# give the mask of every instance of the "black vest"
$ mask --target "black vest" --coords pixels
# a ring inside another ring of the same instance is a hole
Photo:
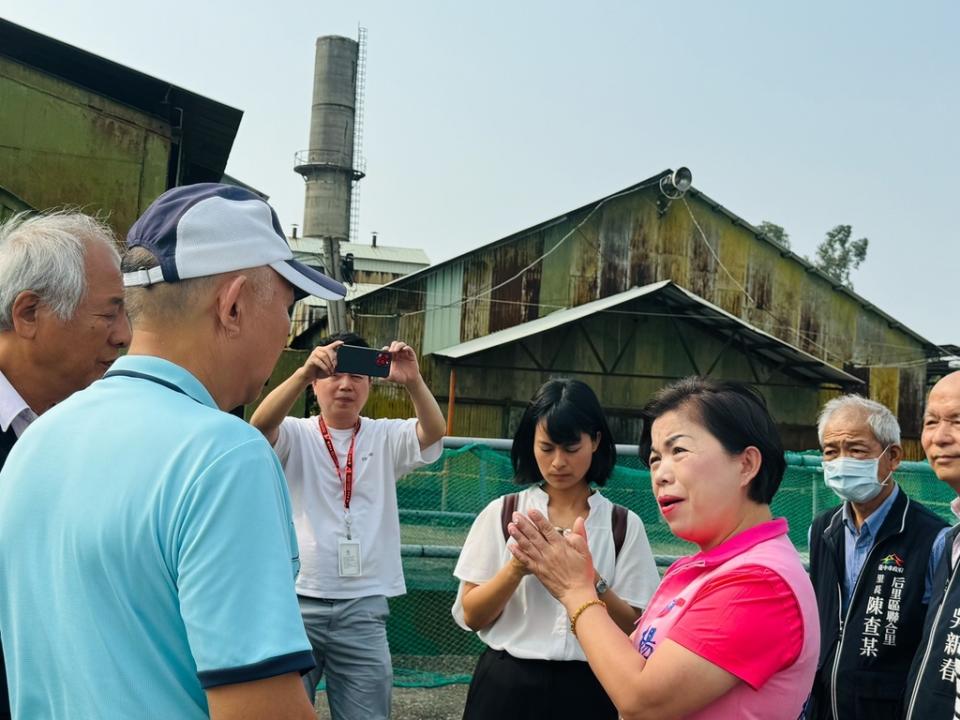
[[[2,652],[2,646],[0,646],[0,720],[10,717],[9,703],[7,689],[5,670]],[[0,468],[1,470],[17,438],[16,434],[11,426],[6,432],[0,434]]]
[[[6,432],[0,434],[0,468],[1,470],[17,438],[16,434],[11,426]]]
[[[810,538],[810,575],[817,597],[821,629],[821,648],[808,717],[814,720],[878,720],[900,718],[903,684],[921,637],[926,608],[923,603],[926,575],[933,543],[946,523],[931,511],[910,499],[901,488],[876,536],[852,591],[846,617],[841,613],[841,595],[845,570],[845,528],[843,522],[842,506],[820,514],[812,522]]]
[[[956,663],[960,655],[960,597],[960,582],[956,568],[951,569],[953,543],[960,529],[957,525],[947,536],[942,558],[938,566],[934,581],[933,592],[924,625],[922,640],[909,672],[905,699],[907,720],[953,720],[955,703],[959,703],[957,682],[960,678]]]

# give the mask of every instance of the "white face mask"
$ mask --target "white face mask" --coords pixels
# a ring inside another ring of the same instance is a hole
[[[863,503],[868,502],[876,497],[887,483],[892,472],[882,481],[878,481],[878,472],[879,460],[887,450],[889,446],[876,458],[868,459],[859,459],[847,457],[840,457],[836,459],[822,462],[825,484],[842,499],[856,503]]]

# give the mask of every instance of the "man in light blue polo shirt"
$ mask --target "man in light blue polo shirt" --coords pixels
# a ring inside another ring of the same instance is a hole
[[[286,487],[278,460],[260,433],[225,411],[257,397],[286,341],[294,289],[328,298],[341,297],[344,287],[294,261],[275,214],[261,198],[237,187],[203,184],[170,190],[155,201],[130,231],[123,275],[134,332],[128,355],[117,361],[103,379],[44,414],[19,440],[0,475],[0,625],[5,645],[14,718],[263,718],[315,718],[299,678],[314,665],[293,588],[299,560]]]

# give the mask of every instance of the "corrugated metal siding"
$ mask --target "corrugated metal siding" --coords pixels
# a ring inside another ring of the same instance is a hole
[[[752,244],[744,242],[734,234],[718,232],[719,256],[727,271],[718,270],[715,279],[714,303],[734,314],[741,317],[745,314],[745,309],[750,306],[741,288],[745,285]],[[702,240],[698,234],[693,240],[703,246]]]
[[[415,346],[419,343],[421,353],[425,354],[460,343],[460,326],[461,306],[458,302],[462,296],[463,288],[463,266],[459,261],[427,275],[425,283],[426,295],[426,313],[421,323],[423,332],[417,335],[410,334],[408,343]],[[422,337],[422,343],[416,342]]]
[[[658,219],[655,227],[656,241],[654,246],[656,271],[653,281],[669,279],[684,287],[688,287],[692,236],[693,229],[688,218],[683,217],[679,212],[669,212],[664,216]],[[649,212],[654,212],[649,208],[641,208]]]
[[[469,358],[457,371],[457,396],[462,404],[457,405],[454,427],[456,433],[490,437],[502,435],[510,417],[506,410],[499,414],[477,408],[477,404],[522,407],[541,384],[553,375],[563,374],[578,377],[593,386],[609,416],[618,418],[624,432],[633,432],[636,424],[631,419],[655,391],[671,378],[678,378],[691,374],[690,362],[682,348],[674,320],[654,315],[606,314],[583,320],[584,328],[608,370],[628,342],[615,372],[660,375],[664,378],[620,377],[602,372],[582,330],[570,326],[560,327],[524,340],[529,353],[545,364],[555,359],[554,372],[540,371],[519,343],[498,347]],[[766,385],[760,388],[770,403],[777,421],[784,427],[798,426],[791,434],[800,444],[791,449],[809,449],[810,432],[821,398],[817,388],[798,386],[797,381],[773,368],[760,365],[770,383],[785,383],[784,387]],[[684,321],[678,322],[702,373],[719,357],[712,375],[721,378],[748,378],[751,374],[748,362],[742,351],[735,347],[725,347],[726,339]],[[662,313],[663,308],[649,301],[629,308],[635,312]],[[446,389],[434,384],[440,394],[446,397]]]
[[[897,413],[902,435],[910,437],[919,437],[922,429],[923,402],[925,394],[926,366],[900,369],[899,375],[900,381]]]
[[[897,416],[900,394],[900,374],[898,368],[870,368],[870,398],[885,405]]]
[[[427,266],[419,263],[410,263],[396,262],[388,260],[359,259],[355,257],[354,264],[355,271],[363,271],[369,273],[375,273],[388,274],[396,276],[400,276],[416,272]],[[341,258],[346,254],[341,247]]]
[[[422,311],[426,297],[425,278],[420,277],[406,286],[394,286],[367,298],[367,302],[350,306],[354,321],[354,330],[364,337],[373,346],[383,346],[396,339],[401,339],[419,351],[423,336],[423,324],[425,317]]]
[[[0,147],[0,178],[6,188],[34,207],[81,206],[88,212],[103,211],[112,227],[122,238],[145,207],[165,189],[170,145],[170,126],[156,118],[4,57],[0,55],[0,95],[4,109],[0,116],[0,134],[6,139]]]
[[[643,212],[644,206],[640,206],[636,215],[637,220],[634,226],[634,231],[631,242],[631,278],[636,286],[642,286],[654,283],[658,274],[659,252],[659,243],[658,224],[655,212]]]
[[[364,416],[378,418],[406,418],[415,416],[414,408],[405,389],[401,386],[383,381],[376,381],[372,387],[367,403],[363,411]]]
[[[460,318],[461,326],[460,333],[456,342],[462,342],[489,334],[490,304],[490,296],[484,292],[492,286],[491,264],[488,255],[479,254],[464,260],[463,285],[463,298],[478,298],[469,300],[462,305]]]
[[[500,433],[504,424],[504,415],[505,409],[503,405],[496,405],[464,404],[456,407],[454,415],[453,434],[468,437],[495,437],[489,433]]]
[[[553,225],[538,232],[544,252],[551,252],[543,261],[540,287],[538,317],[542,317],[557,309],[572,306],[571,298],[573,294],[572,269],[575,263],[575,258],[587,251],[587,245],[582,236],[576,233],[566,239],[558,249],[553,249],[569,230],[566,223]]]
[[[926,456],[919,439],[911,438],[903,438],[901,442],[904,453],[903,460],[914,461],[922,461],[926,460]]]
[[[571,307],[595,300],[599,298],[599,290],[600,260],[597,239],[599,231],[599,218],[595,216],[585,223],[580,232],[576,233],[567,240],[568,243],[575,238],[578,240],[568,271],[570,278],[570,285],[566,305]],[[572,221],[578,224],[582,221],[582,217],[578,216]],[[569,232],[571,226],[566,226],[564,230]]]
[[[773,316],[774,259],[765,254],[752,258],[753,262],[748,266],[746,283],[745,288],[756,303],[755,307],[748,306],[745,310],[745,319],[751,324],[769,333],[777,335],[779,328],[774,327],[779,323]]]
[[[799,347],[816,356],[824,357],[822,330],[821,326],[825,319],[825,298],[818,294],[812,293],[804,296],[801,302],[798,332],[799,342]]]
[[[801,299],[807,284],[807,274],[804,269],[795,263],[785,261],[776,250],[768,249],[759,251],[768,257],[774,255],[771,308],[772,318],[767,312],[753,311],[748,317],[757,319],[761,316],[767,316],[766,327],[771,333],[800,348],[799,323]]]
[[[911,337],[807,267],[784,255],[780,248],[758,238],[696,194],[687,195],[687,202],[724,268],[713,257],[681,201],[673,202],[661,218],[655,204],[658,190],[651,188],[612,200],[539,265],[541,275],[518,289],[517,282],[498,297],[528,305],[506,305],[479,301],[465,304],[460,314],[460,342],[563,308],[577,305],[638,285],[669,279],[752,324],[836,366],[848,369],[864,364],[889,366],[890,372],[875,375],[887,388],[878,390],[898,408],[905,428],[917,427],[923,391],[911,368],[892,367],[923,357],[923,347]],[[453,264],[464,266],[463,295],[473,295],[510,275],[553,246],[587,216],[589,209],[572,213],[543,228],[524,233],[497,246],[482,248]],[[670,364],[676,372],[686,374],[692,369],[683,349],[667,341],[676,333],[673,325],[658,325],[640,318],[642,340],[624,356],[635,372],[651,373]],[[790,391],[777,394],[775,411],[800,428],[812,426],[819,404],[819,391],[815,388],[799,402]],[[592,376],[592,381],[609,390],[608,398],[629,397],[638,404],[664,382],[627,381]],[[532,390],[527,378],[538,373],[496,374],[496,387],[487,390],[525,400]],[[592,353],[583,342],[560,357],[584,370],[596,366]],[[750,367],[734,357],[722,357],[717,370],[750,381]],[[714,343],[699,339],[693,353],[705,370]],[[605,318],[601,337],[626,330]],[[524,352],[502,348],[502,357],[514,352],[517,362],[530,363]],[[436,392],[445,394],[446,372],[437,374]],[[527,346],[554,341],[530,338]],[[743,286],[759,307],[753,306],[739,286]],[[808,432],[797,429],[796,436],[810,437]]]
[[[425,323],[429,317],[429,313],[418,313],[416,314],[404,314],[398,319],[396,334],[393,339],[400,340],[410,345],[417,352],[418,357],[422,357],[423,353],[417,346],[419,339],[425,336]],[[428,376],[426,368],[421,367],[421,371],[429,382],[432,376]],[[385,338],[380,344],[381,347],[389,343]]]
[[[490,319],[488,333],[517,325],[537,318],[536,308],[530,308],[526,303],[536,304],[539,298],[542,265],[538,263],[518,277],[513,277],[543,254],[541,238],[534,234],[515,244],[501,246],[495,249],[491,263],[491,277],[492,287],[496,288],[491,294]]]
[[[285,349],[281,354],[267,383],[258,399],[244,408],[244,417],[248,420],[264,398],[278,386],[287,379],[306,361],[310,351]],[[287,415],[295,417],[303,417],[307,415],[305,402],[306,394],[302,392],[295,401]]]
[[[631,246],[636,216],[626,204],[603,208],[599,237],[599,250],[602,260],[600,271],[600,298],[627,291],[633,284],[631,280]]]
[[[689,281],[688,289],[703,298],[717,297],[717,290],[730,287],[731,282],[728,276],[718,267],[715,255],[719,255],[721,242],[719,229],[716,222],[701,223],[707,239],[707,243],[691,223],[688,229],[690,250],[689,259]],[[729,256],[733,245],[727,241],[722,248],[727,256],[725,264],[730,270]]]

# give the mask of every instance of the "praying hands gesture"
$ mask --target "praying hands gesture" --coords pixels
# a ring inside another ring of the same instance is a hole
[[[594,585],[595,571],[587,542],[586,531],[583,519],[578,516],[570,533],[565,536],[560,534],[543,514],[535,510],[530,510],[527,517],[520,513],[515,513],[507,529],[517,544],[507,546],[517,561],[538,578],[545,588],[571,613],[584,602],[598,598]]]

